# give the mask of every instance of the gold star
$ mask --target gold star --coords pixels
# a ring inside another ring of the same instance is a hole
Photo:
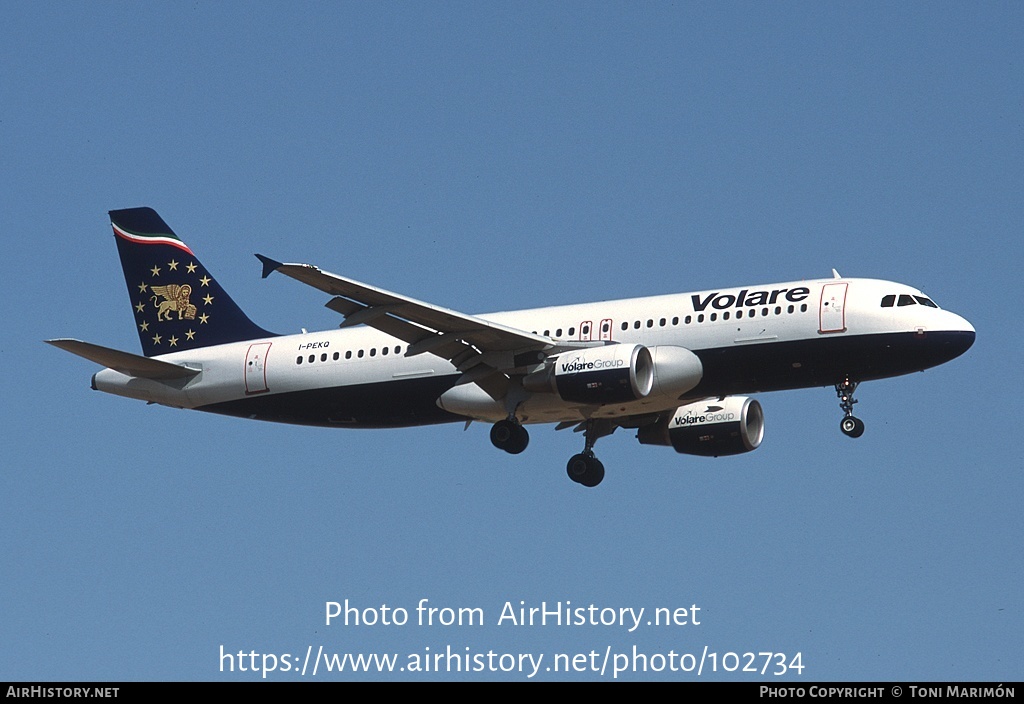
[[[175,271],[177,270],[178,262],[175,260],[173,260],[168,263],[168,267],[170,271]]]
[[[195,272],[197,267],[195,263],[193,262],[186,266],[186,269],[188,273],[193,273]]]
[[[137,312],[141,313],[144,312],[145,307],[144,303],[140,301],[136,306],[135,309],[136,307]]]
[[[201,285],[204,286],[208,286],[211,280],[209,277],[204,275],[200,280]]]
[[[187,341],[191,341],[194,340],[195,336],[195,332],[191,329],[186,332],[186,337]]]
[[[212,304],[213,298],[213,297],[208,294],[203,298],[204,304],[208,305]]]
[[[209,316],[205,314],[201,314],[199,318],[201,324],[205,324],[208,322]]]
[[[178,338],[174,336],[171,336],[168,341],[170,346],[177,346],[178,340]]]
[[[139,292],[142,293],[146,292],[147,288],[147,284],[144,282],[139,284]]]
[[[160,268],[156,266],[153,266],[151,270],[151,275],[155,277],[159,276],[160,272]]]
[[[148,326],[149,326],[148,322],[145,321],[140,324],[140,329],[143,333],[144,332],[148,331]]]
[[[161,336],[158,334],[152,338],[153,340],[153,344],[155,345],[159,345],[161,341]]]

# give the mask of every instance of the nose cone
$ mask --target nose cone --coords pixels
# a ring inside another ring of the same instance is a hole
[[[974,343],[976,334],[972,327],[970,330],[958,331],[954,333],[955,337],[950,343],[951,359],[961,355],[967,351]]]
[[[974,343],[976,335],[975,328],[964,318],[958,315],[944,311],[948,317],[948,321],[943,330],[937,334],[945,356],[948,361],[965,353]],[[931,335],[935,337],[936,333]]]
[[[951,313],[949,314],[953,321],[953,327],[952,329],[970,334],[971,340],[973,341],[975,333],[975,329],[969,321],[962,317],[956,314]]]

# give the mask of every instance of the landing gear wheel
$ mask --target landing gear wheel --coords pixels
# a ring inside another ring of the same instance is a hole
[[[598,438],[612,434],[618,425],[609,419],[590,419],[586,420],[584,427],[585,446],[583,452],[572,457],[567,464],[567,474],[573,481],[587,487],[596,487],[604,479],[605,473],[604,465],[594,456],[593,447]]]
[[[527,430],[519,423],[507,419],[495,423],[490,432],[490,439],[494,446],[511,454],[519,454],[525,450],[529,442],[529,435]]]
[[[589,467],[587,476],[579,482],[583,485],[590,488],[598,486],[603,480],[605,476],[605,469],[603,463],[599,461],[595,456],[590,459],[591,466]]]
[[[567,473],[570,479],[586,487],[595,487],[600,484],[606,474],[603,464],[593,454],[581,453],[572,457],[567,464]]]
[[[859,383],[846,378],[840,383],[835,386],[837,395],[840,400],[840,406],[844,413],[840,426],[841,431],[846,435],[852,438],[857,438],[861,436],[865,429],[864,423],[853,415],[853,408],[857,401],[853,395]]]
[[[851,415],[843,418],[840,424],[841,431],[848,436],[852,438],[858,438],[864,433],[865,425],[863,421]]]
[[[567,474],[572,481],[579,483],[582,477],[586,476],[588,465],[587,456],[583,454],[579,454],[572,456],[567,464]]]

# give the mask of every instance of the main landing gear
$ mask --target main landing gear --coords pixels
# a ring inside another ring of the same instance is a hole
[[[593,446],[599,438],[614,432],[616,426],[608,420],[598,419],[589,419],[582,425],[585,439],[585,447],[582,453],[573,456],[567,464],[567,473],[570,479],[586,487],[596,487],[604,479],[605,473],[604,465],[596,457],[593,451]]]
[[[570,479],[586,487],[596,487],[603,479],[605,475],[605,469],[602,462],[596,458],[592,450],[587,449],[582,453],[572,456],[567,465],[567,473]]]
[[[617,426],[607,420],[595,420],[591,419],[577,426],[577,431],[583,430],[585,437],[585,446],[583,452],[573,456],[569,461],[566,468],[569,478],[575,482],[587,487],[596,487],[605,477],[605,466],[597,459],[593,451],[593,447],[597,439],[613,432]],[[491,441],[494,446],[511,454],[519,454],[525,450],[529,441],[529,436],[527,431],[514,415],[494,424],[490,432]]]
[[[853,415],[853,406],[858,401],[852,397],[859,383],[846,378],[834,387],[840,400],[840,407],[845,412],[840,424],[840,429],[846,435],[852,438],[858,438],[864,433],[865,425],[863,421]]]
[[[511,454],[519,454],[525,450],[529,442],[529,433],[514,416],[493,424],[490,434],[491,441],[494,446]]]

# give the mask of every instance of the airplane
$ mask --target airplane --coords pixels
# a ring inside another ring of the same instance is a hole
[[[584,449],[567,462],[567,475],[582,486],[597,487],[606,474],[593,449],[596,441],[620,428],[635,430],[639,443],[673,447],[678,453],[702,456],[734,455],[757,449],[764,436],[764,412],[752,394],[810,387],[834,387],[843,413],[839,429],[850,438],[863,435],[865,424],[853,412],[858,383],[925,370],[959,357],[973,345],[976,330],[963,317],[942,309],[918,289],[889,281],[841,277],[834,269],[830,278],[472,315],[433,305],[303,264],[283,263],[257,253],[265,277],[278,272],[330,295],[326,306],[343,317],[337,330],[281,335],[260,328],[242,311],[188,247],[152,208],[143,207],[109,211],[143,356],[64,337],[46,342],[106,367],[91,378],[95,390],[157,404],[260,420],[325,427],[390,428],[477,421],[489,423],[491,444],[510,454],[522,453],[530,442],[526,425],[551,423],[583,433]]]

